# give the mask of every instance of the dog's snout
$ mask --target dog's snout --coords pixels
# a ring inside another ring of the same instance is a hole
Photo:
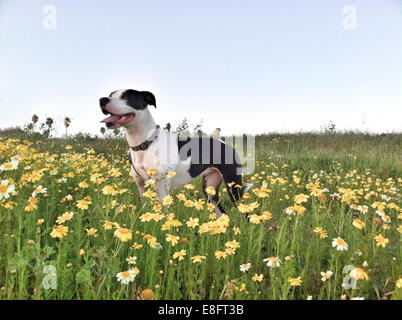
[[[100,104],[101,107],[105,107],[109,102],[110,101],[109,98],[105,97],[104,97],[99,100]]]

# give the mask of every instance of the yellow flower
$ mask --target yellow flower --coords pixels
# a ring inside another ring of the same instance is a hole
[[[255,282],[259,281],[257,282],[261,282],[263,279],[263,274],[257,275],[259,274],[255,274],[252,278],[253,281]]]
[[[167,242],[171,242],[172,246],[175,246],[178,242],[180,238],[180,237],[174,235],[168,234],[166,236],[166,240]]]
[[[184,260],[184,256],[186,255],[186,250],[180,250],[182,251],[175,252],[173,255],[173,259],[178,259],[180,262],[180,260]]]
[[[143,246],[142,244],[139,244],[135,242],[132,246],[131,248],[135,250],[141,249]]]
[[[192,200],[185,200],[184,205],[186,207],[193,207],[194,205],[194,204]]]
[[[327,232],[320,227],[316,227],[313,231],[315,233],[319,234],[319,235],[321,239],[326,238],[328,237]]]
[[[60,224],[64,223],[64,222],[72,219],[74,215],[74,212],[65,212],[65,213],[57,218],[56,223]]]
[[[200,199],[198,200],[193,203],[195,208],[197,209],[195,210],[202,210],[203,208],[204,200],[202,199]]]
[[[173,172],[168,172],[167,177],[169,178],[173,178],[176,174],[176,172],[175,172],[171,171]]]
[[[213,203],[209,202],[207,204],[207,210],[211,212],[214,211],[215,207],[216,207]]]
[[[150,189],[149,189],[143,193],[143,196],[146,198],[152,198],[156,196],[156,193]]]
[[[308,201],[309,196],[304,194],[299,194],[294,197],[294,201],[296,204],[300,204]]]
[[[109,221],[105,220],[107,221],[105,221],[103,226],[105,230],[110,230],[114,227],[112,226],[119,227],[119,225],[117,223]]]
[[[268,211],[264,211],[263,210],[262,215],[266,220],[270,220],[272,217],[272,213]]]
[[[163,205],[168,206],[172,205],[174,202],[173,203],[173,198],[169,195],[168,195],[164,197],[163,200]]]
[[[233,241],[230,241],[226,243],[225,242],[225,247],[231,248],[235,249],[240,248],[240,243],[235,240],[231,240]]]
[[[226,259],[227,255],[228,254],[222,251],[216,251],[215,254],[216,259],[218,260],[222,259],[220,258]]]
[[[67,235],[68,231],[68,227],[62,225],[58,225],[60,226],[55,227],[51,233],[50,234],[51,237],[54,238],[58,238],[62,239],[63,237]]]
[[[194,218],[190,217],[190,220],[186,222],[187,226],[190,228],[194,228],[199,225],[199,218]]]
[[[38,200],[36,198],[32,197],[30,197],[28,201],[29,201],[29,204],[25,207],[25,211],[30,212],[31,212],[37,209],[38,208],[37,203]]]
[[[153,220],[155,214],[149,213],[151,212],[147,212],[139,217],[141,222],[148,222],[152,220]]]
[[[43,219],[38,219],[37,221],[37,225],[42,225],[43,224],[45,220]]]
[[[241,234],[241,232],[240,228],[236,227],[233,227],[232,230],[234,231],[235,235]]]
[[[84,189],[89,187],[86,181],[83,181],[79,183],[79,187],[81,188],[85,188]]]
[[[109,185],[105,186],[102,190],[103,194],[106,195],[116,195],[117,193],[117,192],[113,186]]]
[[[157,174],[157,170],[153,168],[152,168],[148,170],[147,169],[147,174],[150,176],[156,176]]]
[[[402,288],[402,278],[399,278],[396,282],[397,289],[398,288]]]
[[[185,201],[186,200],[186,196],[182,193],[179,193],[177,196],[178,200],[181,201]]]
[[[302,282],[300,275],[299,277],[295,278],[289,278],[288,281],[289,281],[291,286],[300,286]]]
[[[359,229],[361,230],[362,229],[365,227],[365,223],[359,219],[354,219],[353,222],[353,226],[354,226]]]
[[[242,204],[238,205],[238,210],[242,213],[248,213],[252,211],[253,210],[250,206],[250,205],[245,204]]]
[[[91,201],[88,201],[84,199],[77,201],[77,207],[83,210],[87,210],[88,209],[88,205],[91,204]]]
[[[384,237],[380,234],[381,235],[377,235],[374,239],[375,239],[377,243],[376,245],[378,246],[382,246],[384,248],[389,243],[389,239]]]
[[[208,195],[216,195],[216,191],[214,187],[212,186],[210,186],[206,188],[205,191]]]
[[[257,224],[259,224],[261,222],[260,217],[260,216],[256,214],[252,214],[249,218],[250,223]]]
[[[79,251],[80,256],[83,256],[85,254],[85,250],[84,249],[80,249],[80,253]]]
[[[86,229],[86,233],[87,231],[88,236],[95,236],[95,235],[97,231],[97,229],[93,228],[89,228],[91,229]]]
[[[115,229],[114,237],[115,237],[119,238],[122,242],[126,242],[132,239],[132,234],[131,230],[125,228],[119,227]]]
[[[360,268],[357,267],[350,271],[350,277],[354,278],[354,279],[358,280],[362,279],[363,280],[368,280],[369,278],[366,272]]]
[[[192,259],[194,264],[197,263],[201,263],[203,259],[207,259],[206,258],[205,256],[197,255],[192,257],[191,256],[191,261]]]

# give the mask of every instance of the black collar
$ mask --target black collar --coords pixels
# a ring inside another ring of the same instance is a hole
[[[136,146],[132,147],[129,147],[134,151],[143,151],[145,150],[158,138],[160,126],[158,124],[150,138],[146,140],[142,143]]]

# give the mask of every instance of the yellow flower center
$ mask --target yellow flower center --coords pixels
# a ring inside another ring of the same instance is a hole
[[[345,241],[342,239],[337,239],[336,241],[338,245],[342,245],[341,246],[345,244]]]
[[[124,272],[122,272],[121,275],[123,278],[130,278],[131,275],[130,272],[126,271]]]
[[[119,233],[124,234],[128,234],[129,232],[129,230],[124,228],[119,228],[118,231]]]

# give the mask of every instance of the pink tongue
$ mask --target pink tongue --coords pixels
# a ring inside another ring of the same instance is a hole
[[[117,115],[111,115],[110,117],[106,118],[100,122],[104,123],[112,123],[117,121],[121,116]]]

